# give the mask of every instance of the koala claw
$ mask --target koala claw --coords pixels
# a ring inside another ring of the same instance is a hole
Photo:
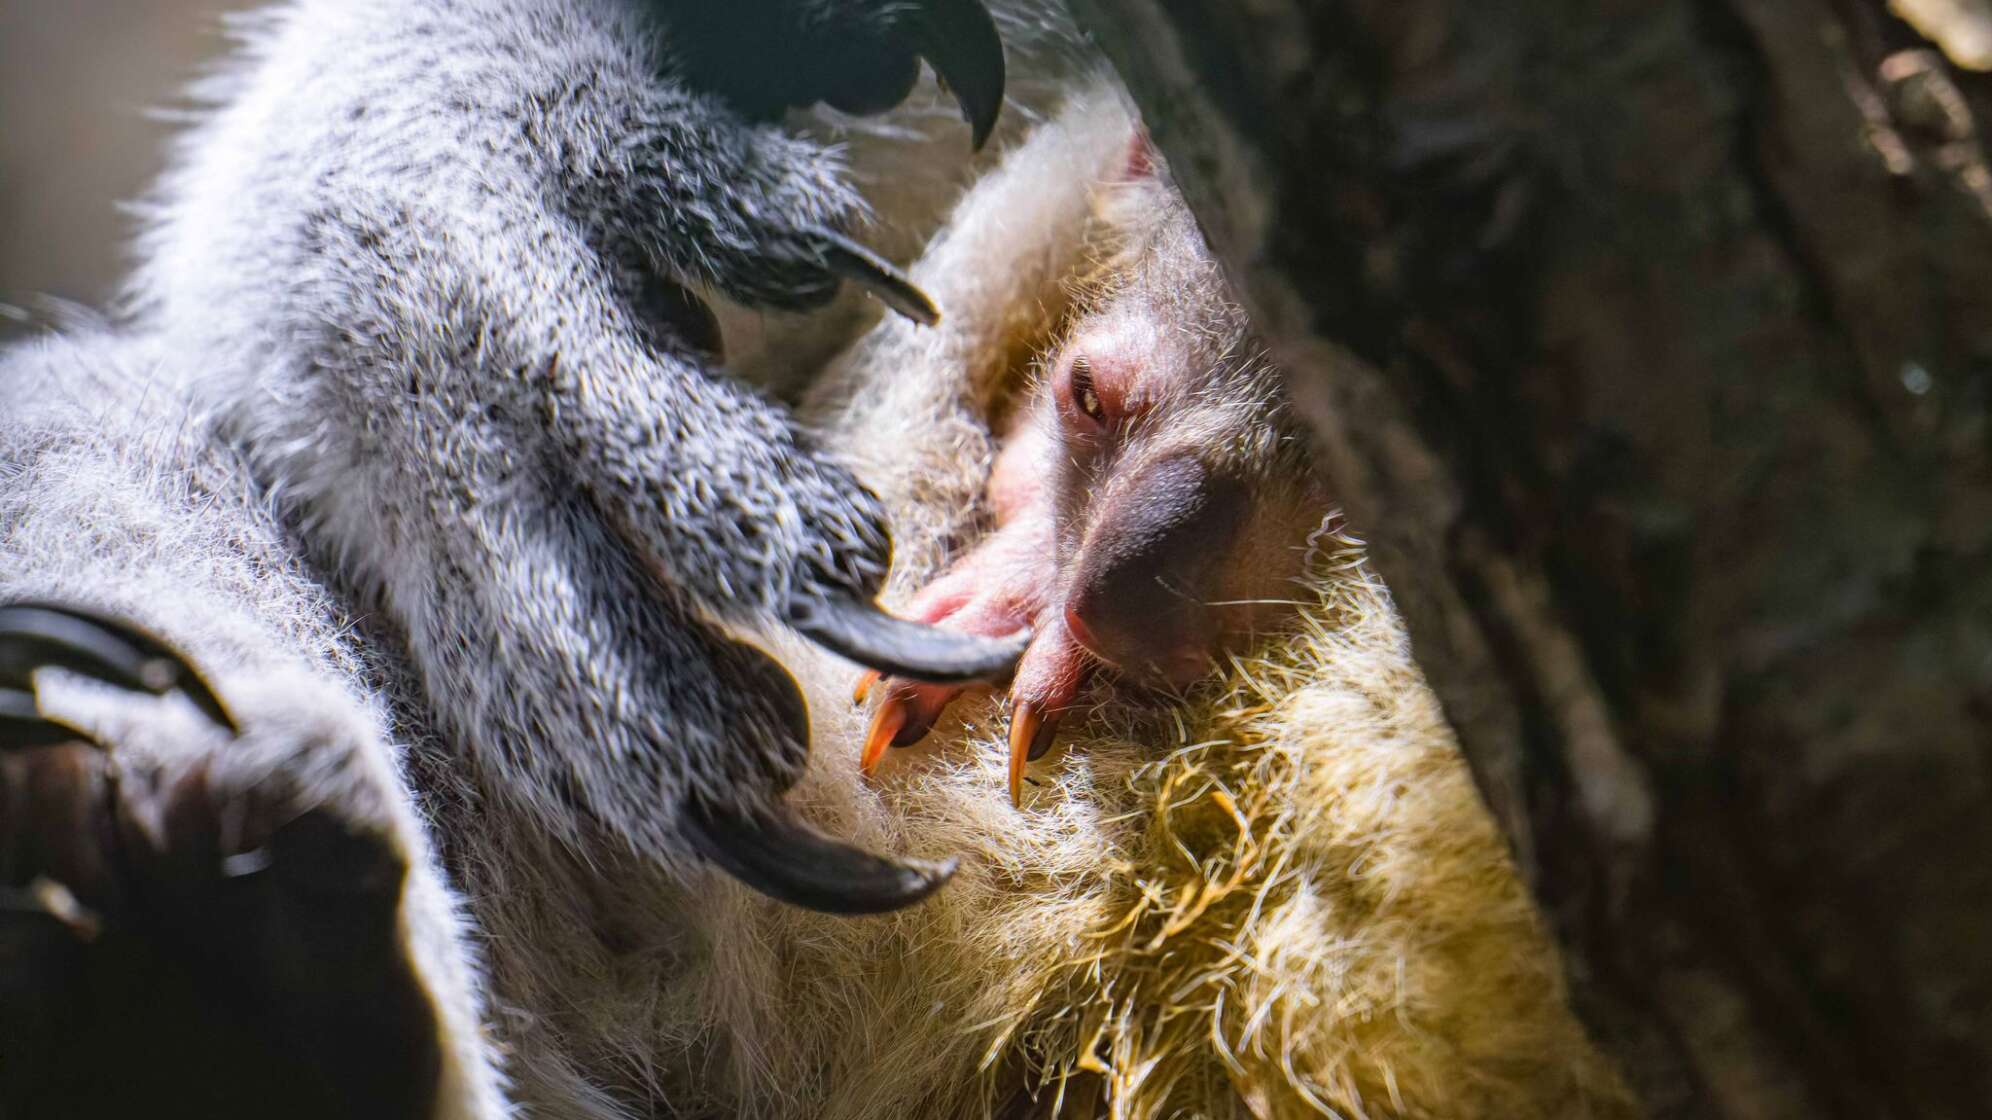
[[[1013,670],[1029,642],[1029,631],[998,639],[941,630],[924,624],[891,616],[872,604],[834,593],[823,593],[791,602],[787,620],[797,631],[832,652],[863,665],[897,676],[934,683],[955,683],[1000,678]]]
[[[940,311],[930,298],[901,271],[866,247],[834,231],[823,229],[815,232],[823,245],[823,266],[833,274],[862,286],[893,310],[922,326],[935,326],[940,320]]]
[[[727,4],[679,1],[669,5],[668,19],[691,48],[680,51],[677,62],[694,84],[725,96],[751,120],[772,121],[787,109],[823,102],[847,113],[863,115],[885,111],[900,103],[915,86],[923,56],[959,106],[979,150],[991,134],[1002,107],[1007,76],[1003,45],[995,21],[983,0],[738,0]]]
[[[777,900],[816,911],[844,915],[880,914],[915,904],[943,886],[953,875],[959,862],[952,858],[938,862],[880,857],[829,838],[779,807],[769,815],[751,816],[699,806],[687,813],[685,828],[688,839],[711,862],[745,884]]]
[[[92,677],[122,688],[159,695],[179,690],[207,716],[233,733],[240,731],[235,721],[202,676],[177,652],[156,639],[120,621],[71,607],[26,602],[0,605],[0,746],[19,748],[53,745],[79,738],[75,732],[42,718],[35,699],[33,677],[40,668],[56,667]]]
[[[1038,704],[1028,701],[1016,701],[1013,706],[1009,739],[1008,778],[1008,791],[1013,805],[1021,808],[1023,787],[1028,764],[1043,757],[1052,745],[1062,713],[1055,711],[1048,711]]]
[[[955,97],[971,129],[973,147],[980,151],[992,132],[1001,108],[1006,81],[1006,66],[1001,39],[991,15],[979,0],[932,0],[919,6],[916,18],[920,28],[919,48],[944,86]]]
[[[887,748],[911,746],[921,741],[929,734],[949,705],[963,691],[960,687],[894,680],[889,691],[877,709],[868,730],[860,758],[861,770],[868,777],[873,776]]]
[[[862,706],[868,698],[872,690],[883,678],[884,674],[878,670],[872,669],[865,671],[860,677],[853,690],[853,706]]]

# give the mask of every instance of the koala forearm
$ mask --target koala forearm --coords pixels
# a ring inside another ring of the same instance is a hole
[[[191,837],[255,861],[256,840],[243,841],[238,797],[280,807],[278,823],[306,812],[362,830],[406,876],[406,905],[389,950],[410,978],[408,1019],[396,1022],[418,1040],[433,1039],[440,1063],[433,1086],[439,1116],[495,1120],[503,1112],[494,1056],[480,1029],[479,979],[428,840],[407,802],[391,733],[390,701],[374,684],[381,670],[356,633],[356,619],[294,552],[285,525],[237,453],[211,438],[204,418],[177,389],[166,356],[137,339],[82,330],[0,353],[0,398],[8,402],[0,437],[0,604],[36,601],[68,604],[146,630],[185,657],[241,729],[230,739],[190,705],[169,705],[45,671],[37,675],[41,712],[103,746],[71,752],[69,775],[94,764],[114,776],[99,792],[109,803],[77,802],[94,826],[65,830],[53,808],[78,790],[37,781],[33,761],[0,741],[0,851],[10,852],[7,875],[96,865],[109,880],[63,875],[108,930],[125,939],[151,935],[162,922],[241,981],[297,931],[244,925],[196,903],[211,883],[212,862],[168,843]],[[17,1019],[31,1009],[16,1005],[0,1015],[0,1049],[11,1053],[17,1027],[43,1036],[60,1025]],[[148,820],[154,851],[126,840],[111,851],[101,830],[118,821]],[[371,1045],[399,1048],[402,1034],[380,1032],[334,1040],[333,1053],[372,1057]],[[138,1076],[136,1055],[92,1050],[92,1061],[117,1063],[111,1082]],[[139,891],[185,906],[171,916],[125,903]],[[352,959],[354,985],[373,982],[381,958],[361,954]],[[27,1073],[11,1065],[0,1108],[19,1090]],[[324,960],[317,967],[336,979],[344,962]],[[19,668],[18,651],[0,651],[0,661]],[[286,1007],[251,1009],[281,1020]]]

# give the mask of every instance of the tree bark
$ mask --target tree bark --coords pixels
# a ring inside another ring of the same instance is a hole
[[[1319,432],[1330,471],[1404,612],[1422,663],[1563,945],[1580,1009],[1658,1117],[1978,1117],[1992,1104],[1992,488],[1992,183],[1982,146],[1992,87],[1873,0],[1080,0]],[[1982,67],[1992,9],[1986,0],[1896,0],[1954,57]]]

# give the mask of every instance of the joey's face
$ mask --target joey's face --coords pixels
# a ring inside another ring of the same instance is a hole
[[[1030,641],[1010,687],[1010,790],[1019,799],[1026,765],[1044,752],[1089,678],[1106,665],[1122,683],[1173,691],[1206,676],[1215,659],[1283,614],[1303,570],[1306,542],[1329,504],[1282,406],[1276,379],[1241,331],[1184,332],[1140,305],[1124,305],[1081,321],[1049,366],[1019,430],[1013,433],[989,481],[998,530],[916,597],[911,608],[919,620],[995,636],[1030,630]],[[889,684],[866,738],[860,764],[870,773],[890,747],[923,739],[958,689],[897,680]],[[858,689],[862,701],[877,678],[867,678]]]
[[[1161,176],[1144,142],[1135,137],[1126,178],[1103,187],[1096,203],[1114,235],[1081,301],[1086,310],[1047,362],[993,468],[987,496],[997,529],[909,604],[919,621],[991,636],[1028,633],[1029,641],[1009,688],[1011,797],[1019,800],[1027,764],[1049,749],[1059,723],[1077,704],[1087,681],[1104,666],[1116,682],[1174,691],[1205,677],[1217,658],[1286,613],[1305,563],[1307,540],[1329,507],[1276,375],[1264,358],[1187,209]],[[891,746],[919,742],[960,689],[887,679],[859,760],[869,774]],[[857,696],[862,703],[882,678],[861,680]]]
[[[1319,521],[1325,500],[1297,452],[1282,445],[1270,372],[1237,330],[1205,331],[1147,313],[1136,307],[1108,311],[1081,324],[1048,371],[1042,421],[1054,430],[1047,483],[1055,512],[1059,610],[1076,643],[1135,682],[1180,688],[1204,676],[1215,656],[1261,629],[1291,596],[1309,530]]]

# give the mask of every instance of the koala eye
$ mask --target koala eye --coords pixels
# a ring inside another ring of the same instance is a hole
[[[1090,363],[1085,356],[1079,355],[1072,360],[1070,371],[1070,396],[1075,408],[1095,423],[1103,427],[1107,426],[1109,422],[1106,409],[1095,383]]]

